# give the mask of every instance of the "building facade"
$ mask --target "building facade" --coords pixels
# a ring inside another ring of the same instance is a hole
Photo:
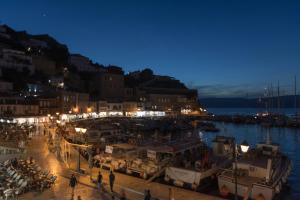
[[[69,58],[69,64],[75,67],[76,67],[77,71],[82,72],[99,72],[101,69],[93,65],[90,59],[86,57],[79,54],[71,54]]]
[[[11,117],[12,116],[22,116],[39,115],[39,107],[37,101],[31,99],[27,99],[23,97],[15,96],[1,96],[0,99],[0,115],[3,116]]]
[[[100,100],[103,100],[111,102],[112,101],[123,101],[124,95],[124,73],[122,69],[118,67],[107,67],[104,72],[100,73],[97,79],[97,85],[99,92],[99,96]]]
[[[62,90],[58,92],[59,103],[60,107],[60,113],[75,113],[73,114],[81,113],[92,112],[91,103],[89,100],[89,94],[87,93],[81,93],[68,91]]]
[[[13,89],[13,83],[1,80],[0,81],[0,92],[11,92]]]
[[[33,73],[34,71],[34,67],[32,63],[32,57],[27,55],[22,51],[15,50],[9,49],[2,49],[2,52],[0,52],[0,66],[1,68],[5,68],[14,69],[21,72],[25,70],[26,69],[30,72],[28,73]]]

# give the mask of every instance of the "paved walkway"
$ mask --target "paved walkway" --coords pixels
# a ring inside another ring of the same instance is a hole
[[[51,189],[46,190],[43,192],[31,192],[27,193],[18,199],[49,200],[57,199],[58,200],[71,199],[71,192],[69,186],[69,178],[72,172],[66,166],[63,162],[58,161],[53,153],[50,153],[47,146],[45,137],[41,136],[35,136],[28,148],[28,156],[32,156],[43,169],[47,169],[58,176],[56,183]],[[220,198],[207,195],[196,192],[186,190],[179,188],[157,183],[148,183],[144,180],[139,178],[133,177],[123,174],[115,173],[116,177],[115,192],[118,194],[125,192],[127,199],[134,200],[143,200],[143,193],[145,189],[150,189],[152,196],[156,199],[165,200],[169,200],[169,188],[172,188],[175,200],[221,200]],[[96,189],[96,185],[90,181],[90,175],[83,175],[77,176],[79,183],[75,191],[75,196],[80,195],[83,200],[103,200],[112,199],[107,185],[108,181],[108,170],[101,170],[104,180],[105,188],[105,192],[100,192]],[[96,179],[99,169],[93,168],[93,179]],[[88,167],[86,162],[82,162],[82,168],[88,169]]]
[[[48,169],[52,173],[58,176],[56,183],[49,189],[42,192],[30,192],[23,195],[18,199],[25,200],[31,199],[34,200],[60,200],[71,199],[71,190],[69,186],[69,179],[71,172],[67,169],[63,163],[58,161],[54,155],[54,154],[50,153],[46,144],[46,139],[42,136],[36,136],[32,138],[32,140],[28,148],[28,156],[32,156],[43,169]],[[83,200],[104,200],[111,199],[110,195],[101,193],[93,187],[82,182],[80,177],[79,179],[79,183],[76,188],[75,192],[75,196],[80,195]]]

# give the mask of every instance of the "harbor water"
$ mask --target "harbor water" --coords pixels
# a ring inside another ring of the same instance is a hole
[[[261,113],[266,111],[266,109],[264,108],[207,108],[208,112],[218,115],[254,115],[257,113]],[[276,108],[272,108],[274,109],[269,109],[269,112],[283,114],[288,116],[295,115],[295,113],[296,113],[300,114],[300,109],[295,110],[295,108],[282,108],[278,109]]]
[[[203,140],[210,144],[217,134],[218,135],[232,136],[236,138],[238,144],[242,143],[244,139],[250,144],[253,149],[258,142],[265,141],[267,136],[268,130],[272,140],[272,142],[280,144],[282,152],[289,156],[293,163],[293,169],[288,181],[290,188],[289,192],[285,195],[284,199],[289,200],[300,200],[300,129],[286,128],[271,128],[267,129],[259,125],[253,125],[245,124],[247,125],[236,124],[217,122],[216,125],[220,130],[220,132],[214,133],[210,132],[200,133]],[[223,110],[217,112],[217,108],[214,112],[220,115]],[[238,113],[245,113],[248,111],[242,110]],[[208,111],[212,112],[211,110]]]

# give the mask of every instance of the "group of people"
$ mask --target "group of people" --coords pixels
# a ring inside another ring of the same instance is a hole
[[[71,199],[75,198],[74,197],[74,191],[76,186],[78,182],[74,174],[73,173],[70,179],[69,186],[70,186],[72,190],[71,195],[72,196]],[[115,175],[112,170],[111,170],[109,174],[109,183],[110,189],[112,193],[113,196],[114,192],[115,191],[113,191],[115,179]],[[97,182],[97,188],[101,191],[102,191],[103,185],[103,177],[101,172],[99,170],[97,177],[96,184]],[[145,190],[144,196],[144,200],[149,200],[151,199],[151,195],[150,190]],[[120,200],[126,200],[126,197],[124,191],[121,195]],[[82,197],[78,196],[77,200],[81,200],[81,198]]]
[[[74,191],[76,186],[78,182],[74,174],[72,174],[70,180],[69,185],[71,188],[71,194],[72,198],[71,199],[75,198],[74,197]],[[113,192],[114,183],[115,179],[115,175],[114,175],[113,171],[110,171],[109,178],[109,183],[111,192]],[[103,184],[103,177],[100,171],[98,172],[97,181],[97,186],[99,190],[102,190]],[[81,198],[82,197],[78,196],[78,200],[81,200]]]
[[[111,192],[113,192],[113,189],[115,180],[115,176],[113,172],[114,171],[110,171],[109,178],[109,183]],[[103,177],[100,171],[98,172],[97,181],[97,186],[99,190],[102,190],[103,183],[102,179],[103,181]]]

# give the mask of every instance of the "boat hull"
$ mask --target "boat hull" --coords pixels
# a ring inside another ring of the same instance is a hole
[[[245,197],[246,194],[250,199],[255,199],[260,195],[262,195],[265,199],[266,200],[272,200],[275,196],[276,192],[275,191],[275,187],[269,187],[265,185],[258,185],[254,184],[249,186],[240,184],[238,184],[237,187],[237,192],[238,196]],[[233,180],[223,176],[219,176],[218,179],[218,185],[221,195],[225,197],[231,193],[231,194],[235,194],[235,184]]]

